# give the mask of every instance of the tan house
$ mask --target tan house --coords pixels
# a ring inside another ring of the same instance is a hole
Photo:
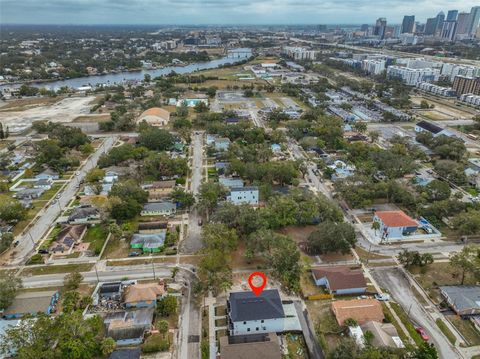
[[[372,299],[356,299],[352,300],[339,300],[332,303],[332,310],[339,325],[343,326],[346,320],[350,318],[356,320],[360,326],[371,321],[382,322],[384,318],[382,307],[379,301]]]
[[[160,181],[152,182],[148,187],[148,191],[149,195],[148,200],[151,202],[155,202],[169,196],[172,192],[175,187],[177,181],[173,180],[169,180],[167,181]]]
[[[155,107],[147,110],[142,113],[137,120],[137,125],[143,121],[144,121],[148,124],[153,126],[162,127],[167,125],[170,119],[170,112],[162,108]]]
[[[137,284],[129,286],[125,289],[124,296],[124,302],[127,308],[135,307],[139,308],[150,307],[156,307],[157,298],[158,299],[165,295],[165,286],[163,282],[159,283]]]

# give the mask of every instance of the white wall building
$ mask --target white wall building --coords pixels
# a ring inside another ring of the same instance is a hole
[[[431,82],[438,81],[441,72],[437,69],[429,68],[416,68],[404,67],[395,65],[387,67],[387,77],[392,78],[397,78],[401,79],[404,83],[411,86],[415,86],[421,82]]]
[[[362,63],[362,69],[369,74],[378,75],[379,75],[385,71],[386,67],[386,61],[384,60],[363,60]]]
[[[418,88],[426,92],[432,93],[437,95],[449,97],[454,97],[456,96],[456,92],[450,87],[444,87],[436,85],[426,82],[421,82],[416,85]]]
[[[466,94],[464,94],[460,96],[460,101],[477,106],[480,106],[480,95]]]

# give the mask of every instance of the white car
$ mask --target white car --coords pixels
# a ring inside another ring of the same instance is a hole
[[[374,298],[380,301],[389,301],[390,299],[390,295],[385,293],[381,294],[375,294]]]

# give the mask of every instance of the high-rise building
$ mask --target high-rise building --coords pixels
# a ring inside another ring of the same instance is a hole
[[[449,10],[447,14],[446,22],[447,21],[456,21],[457,19],[458,14],[458,10]]]
[[[425,29],[425,24],[421,24],[420,22],[416,22],[415,25],[414,31],[417,33],[424,33]]]
[[[455,76],[453,83],[453,88],[457,94],[457,95],[468,94],[480,95],[480,77],[474,78],[476,77],[459,76]]]
[[[360,30],[366,32],[368,31],[369,27],[369,25],[367,24],[362,24]]]
[[[468,34],[474,36],[476,33],[478,26],[479,28],[480,16],[480,6],[476,6],[471,8],[470,16],[469,29]]]
[[[446,39],[452,41],[454,40],[456,32],[457,22],[455,21],[444,21],[442,27],[442,29],[440,35],[441,38]]]
[[[469,30],[470,20],[470,13],[462,12],[458,14],[457,23],[457,35],[459,35],[468,34]]]
[[[401,33],[412,33],[414,32],[415,24],[415,16],[413,15],[409,16],[408,15],[404,16],[402,24]]]
[[[380,37],[380,39],[384,39],[385,37],[385,35],[387,24],[386,18],[380,18],[376,20],[376,24],[374,30],[374,35],[376,35]]]
[[[427,35],[433,35],[435,34],[437,18],[436,17],[434,18],[428,18],[426,23],[425,26],[424,34]]]
[[[436,23],[435,28],[434,35],[436,35],[440,34],[443,26],[443,23],[445,19],[445,15],[442,10],[436,17]]]

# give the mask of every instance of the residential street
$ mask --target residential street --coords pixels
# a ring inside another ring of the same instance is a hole
[[[379,285],[384,288],[388,289],[394,300],[399,303],[415,324],[423,327],[430,337],[431,341],[435,344],[441,358],[445,359],[464,358],[450,344],[438,327],[432,316],[422,305],[416,298],[407,279],[401,271],[397,268],[384,268],[380,269],[371,269],[371,273]]]
[[[63,208],[75,197],[75,194],[78,189],[77,186],[89,170],[95,167],[100,156],[111,148],[116,141],[116,137],[112,136],[107,138],[101,146],[90,157],[83,167],[77,171],[78,174],[73,177],[73,179],[68,182],[60,193],[60,197],[55,204],[52,200],[45,208],[39,212],[33,225],[21,235],[15,237],[19,242],[18,246],[14,249],[15,256],[11,259],[9,264],[14,265],[18,265],[23,263],[27,260],[29,255],[34,249],[36,244],[42,237],[45,232],[51,227]]]
[[[193,136],[192,146],[193,150],[190,183],[190,189],[194,196],[198,197],[199,188],[202,182],[203,160],[203,132],[195,132]],[[198,250],[202,248],[201,237],[201,228],[198,222],[200,218],[196,208],[190,212],[189,216],[188,229],[186,237],[183,241],[180,249],[181,253],[190,254],[197,252]]]

